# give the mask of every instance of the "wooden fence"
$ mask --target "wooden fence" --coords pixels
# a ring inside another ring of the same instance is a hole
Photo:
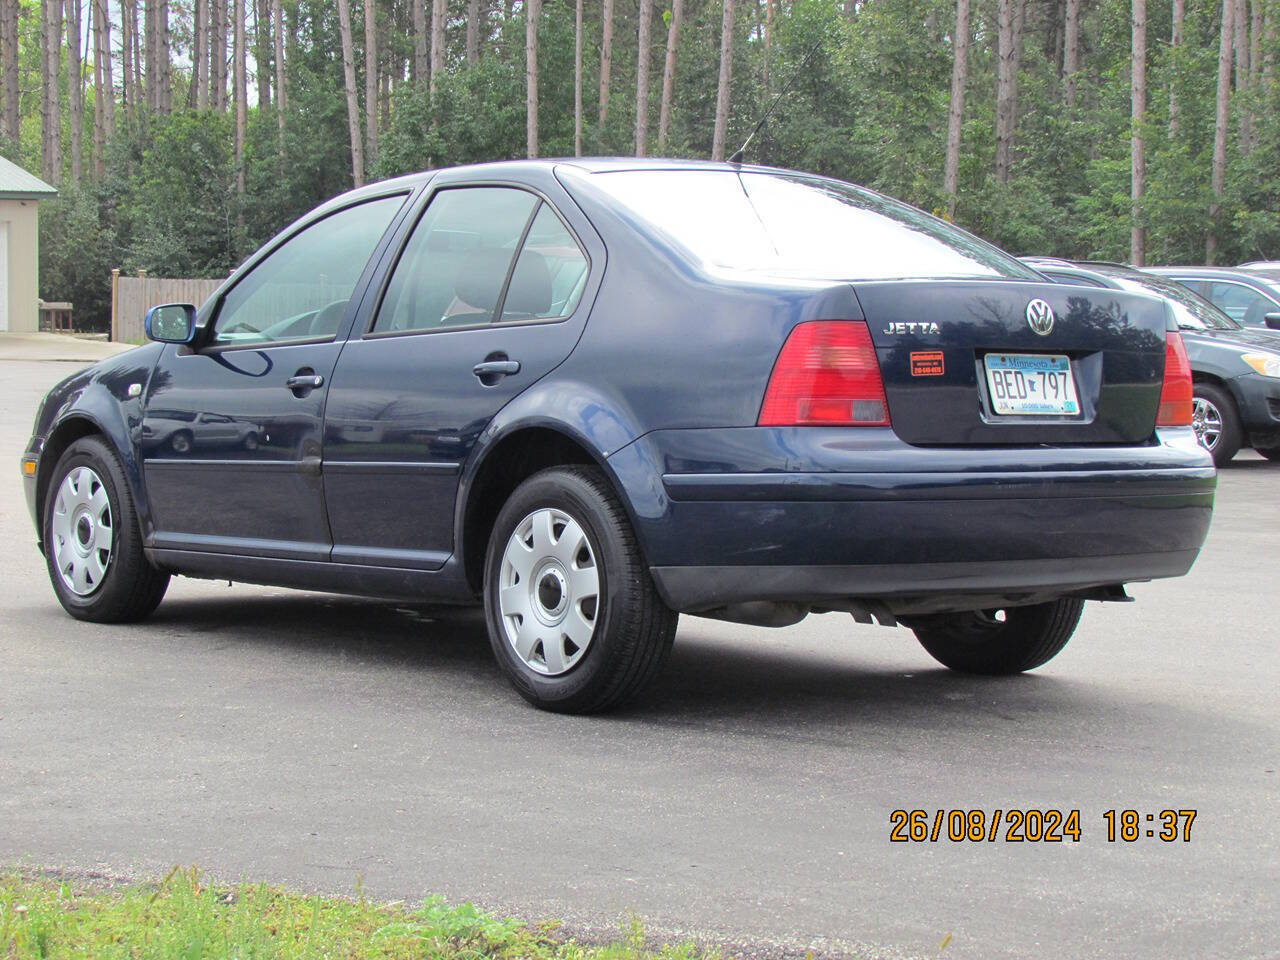
[[[112,276],[111,340],[137,343],[145,338],[144,320],[149,307],[167,303],[190,303],[199,306],[223,283],[223,279],[184,279],[121,276],[117,269]]]

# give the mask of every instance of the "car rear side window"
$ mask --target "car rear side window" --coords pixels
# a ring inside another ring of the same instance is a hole
[[[936,277],[1038,279],[1039,275],[1006,253],[967,232],[908,205],[850,184],[802,175],[746,171],[634,170],[597,174],[592,180],[646,221],[681,244],[705,264],[732,269],[814,279],[868,280]]]
[[[1209,299],[1234,320],[1247,326],[1264,326],[1266,313],[1276,310],[1277,304],[1264,295],[1240,283],[1225,281],[1211,283]]]
[[[572,313],[582,295],[588,272],[587,259],[568,230],[545,201],[540,207],[529,230],[514,270],[503,303],[501,318],[504,322],[565,317]]]
[[[433,197],[406,244],[393,271],[371,332],[375,334],[415,332],[491,323],[499,313],[504,293],[521,319],[545,316],[554,307],[554,284],[548,257],[521,257],[513,272],[512,267],[525,236],[533,234],[542,200],[525,190],[503,187],[465,187],[442,190]]]
[[[309,225],[277,247],[226,294],[217,315],[211,343],[215,345],[254,345],[334,338],[339,331],[354,289],[376,246],[406,197],[403,193],[350,206]]]

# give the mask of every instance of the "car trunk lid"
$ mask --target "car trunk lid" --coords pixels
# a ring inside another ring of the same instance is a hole
[[[882,373],[893,429],[905,442],[923,445],[995,445],[1139,443],[1153,436],[1164,371],[1167,310],[1159,299],[1120,291],[1021,281],[929,281],[858,282],[854,287],[866,319]],[[1066,394],[1061,375],[1069,371],[1073,390]],[[1053,312],[1050,324],[1042,303]]]

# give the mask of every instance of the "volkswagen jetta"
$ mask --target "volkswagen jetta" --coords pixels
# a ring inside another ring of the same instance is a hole
[[[956,670],[1000,675],[1034,668],[1054,656],[1074,632],[1085,600],[1126,600],[1125,583],[1186,574],[1207,534],[1216,477],[1191,428],[1191,375],[1175,321],[1163,302],[1139,294],[1059,285],[963,230],[860,187],[804,174],[745,165],[629,160],[518,162],[436,171],[370,185],[327,202],[263,246],[203,306],[163,305],[147,315],[152,344],[102,362],[55,386],[42,405],[23,464],[28,500],[55,594],[72,617],[136,622],[157,607],[173,574],[429,601],[483,603],[494,655],[521,694],[540,707],[582,713],[617,706],[652,680],[669,652],[679,612],[782,627],[819,610],[912,629],[934,658]]]

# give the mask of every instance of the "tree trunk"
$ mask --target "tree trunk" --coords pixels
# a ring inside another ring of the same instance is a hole
[[[136,4],[133,0],[121,0],[121,48],[122,70],[122,105],[127,118],[131,118],[134,114],[137,98],[137,90],[136,79],[137,75],[135,46],[137,41],[137,27]]]
[[[158,0],[143,0],[143,43],[142,56],[144,68],[144,78],[145,102],[150,112],[155,112],[157,108],[156,95],[159,86],[157,72],[158,68],[156,35],[155,8]]]
[[[764,0],[766,8],[766,13],[764,21],[764,47],[763,70],[763,81],[767,97],[771,94],[771,65],[774,28],[774,0]]]
[[[378,150],[378,87],[377,32],[376,7],[375,0],[364,0],[365,28],[365,79],[366,159],[367,165],[371,167],[375,164]]]
[[[468,64],[475,64],[479,58],[480,47],[479,43],[481,8],[479,0],[469,0],[468,7],[466,31],[466,56]]]
[[[957,0],[956,19],[953,41],[954,52],[944,173],[944,193],[947,199],[947,214],[949,219],[954,217],[958,184],[958,167],[962,133],[964,103],[968,69],[968,52],[970,29],[969,0]]]
[[[208,104],[208,87],[207,82],[208,60],[208,0],[194,0],[193,13],[193,36],[191,78],[188,99],[189,104],[197,110],[206,109]]]
[[[364,185],[364,167],[355,66],[355,59],[351,20],[348,0],[337,0],[339,15],[344,74],[344,83],[347,105],[348,123],[352,160],[353,185],[357,187]]]
[[[1017,70],[1016,39],[1017,5],[1016,0],[999,0],[998,55],[998,71],[996,113],[996,178],[1002,184],[1007,184],[1010,178],[1012,159],[1012,147],[1016,121],[1016,78]]]
[[[1264,9],[1266,5],[1266,0],[1251,0],[1251,12],[1252,16],[1250,34],[1251,39],[1250,50],[1250,85],[1254,86],[1261,80],[1263,69],[1263,41],[1265,28],[1264,23]]]
[[[526,64],[527,156],[532,159],[538,156],[538,82],[537,32],[541,11],[541,0],[525,0],[526,28]]]
[[[223,111],[227,110],[227,19],[226,0],[208,0],[211,4],[210,33],[210,99],[211,105],[215,110]]]
[[[1065,101],[1068,107],[1075,107],[1077,92],[1077,73],[1079,69],[1079,50],[1080,0],[1066,0],[1064,32],[1063,67],[1063,76],[1065,84]],[[1175,2],[1184,2],[1184,0],[1175,0]]]
[[[430,51],[431,89],[434,93],[438,76],[443,75],[446,61],[446,23],[448,12],[446,0],[433,0],[431,23],[431,47]]]
[[[1250,66],[1249,61],[1249,33],[1248,0],[1234,0],[1233,15],[1234,59],[1235,85],[1237,90],[1243,91],[1248,88]]]
[[[260,112],[264,112],[270,108],[272,75],[271,62],[271,23],[270,0],[255,0],[254,9],[254,52],[258,98],[258,105]]]
[[[734,32],[734,0],[722,0],[723,4],[720,61],[713,137],[712,160],[722,162],[725,158],[725,146],[730,100],[730,94]]]
[[[1146,0],[1132,0],[1131,93],[1131,218],[1131,240],[1130,263],[1137,267],[1145,267],[1146,229],[1144,224],[1145,162],[1143,132],[1146,104]]]
[[[101,0],[91,0],[88,12],[89,18],[93,64],[92,72],[94,93],[92,153],[94,178],[100,180],[104,172],[105,126],[104,116],[105,108],[104,101],[108,92],[103,80],[102,67],[101,19],[98,9]],[[7,16],[7,4],[0,0],[0,26],[6,26],[4,21]],[[0,37],[6,36],[4,30],[0,30]]]
[[[72,183],[78,187],[83,177],[83,129],[84,115],[81,52],[82,0],[65,0],[65,20],[67,55],[67,71],[69,102],[69,119]]]
[[[5,34],[2,55],[4,66],[5,89],[4,98],[4,127],[7,138],[14,143],[20,139],[20,58],[19,29],[20,3],[16,0],[0,0],[3,4],[6,14],[7,29]]]
[[[428,27],[425,9],[425,0],[412,0],[412,21],[414,45],[413,74],[414,82],[425,86],[429,81],[430,76]]]
[[[166,0],[159,0],[157,15],[157,54],[159,61],[159,77],[160,85],[157,95],[158,108],[161,113],[170,114],[172,109],[172,74],[171,39],[168,20],[169,4]]]
[[[236,171],[236,191],[242,207],[238,213],[238,222],[243,222],[243,201],[246,189],[245,170],[245,147],[247,128],[247,88],[246,63],[248,53],[246,43],[245,20],[246,15],[245,0],[233,0],[233,80],[235,109],[234,164]]]
[[[1186,7],[1186,0],[1173,0],[1170,57],[1172,68],[1170,79],[1169,122],[1169,140],[1176,140],[1180,124],[1179,105],[1177,97],[1178,80],[1181,67],[1181,50],[1183,41]]]
[[[1221,28],[1216,101],[1216,115],[1211,180],[1211,185],[1214,198],[1209,209],[1210,224],[1206,242],[1206,264],[1215,264],[1219,243],[1218,236],[1221,214],[1221,202],[1225,186],[1226,160],[1226,145],[1228,136],[1235,5],[1234,0],[1223,0],[1222,24]]]
[[[603,136],[609,105],[614,9],[614,0],[603,0],[602,17],[602,37],[600,67],[599,109],[598,118],[599,135]]]
[[[668,32],[659,123],[658,144],[659,154],[664,153],[669,130],[678,58],[678,46],[683,7],[683,0],[672,0],[672,15]]]
[[[1272,91],[1276,51],[1280,44],[1280,40],[1277,36],[1276,26],[1280,13],[1277,9],[1274,0],[1264,8],[1264,40],[1263,77],[1264,89],[1269,95]]]
[[[638,36],[637,90],[635,134],[635,152],[637,156],[645,156],[647,151],[647,132],[649,97],[649,81],[651,38],[651,25],[653,17],[653,0],[640,0]]]
[[[61,64],[62,0],[43,0],[42,7],[43,26],[42,39],[43,83],[44,103],[42,127],[43,136],[42,167],[43,178],[51,185],[56,186],[60,184],[62,163],[61,146],[61,121],[60,82]]]
[[[283,155],[286,113],[288,105],[288,98],[285,65],[284,19],[281,0],[272,0],[272,17],[274,40],[277,123],[281,141],[281,149]]]
[[[582,92],[582,40],[583,18],[583,0],[576,0],[575,11],[575,63],[574,86],[574,108],[575,112],[574,127],[574,144],[575,156],[582,156],[583,113]],[[470,47],[470,34],[467,41]]]

